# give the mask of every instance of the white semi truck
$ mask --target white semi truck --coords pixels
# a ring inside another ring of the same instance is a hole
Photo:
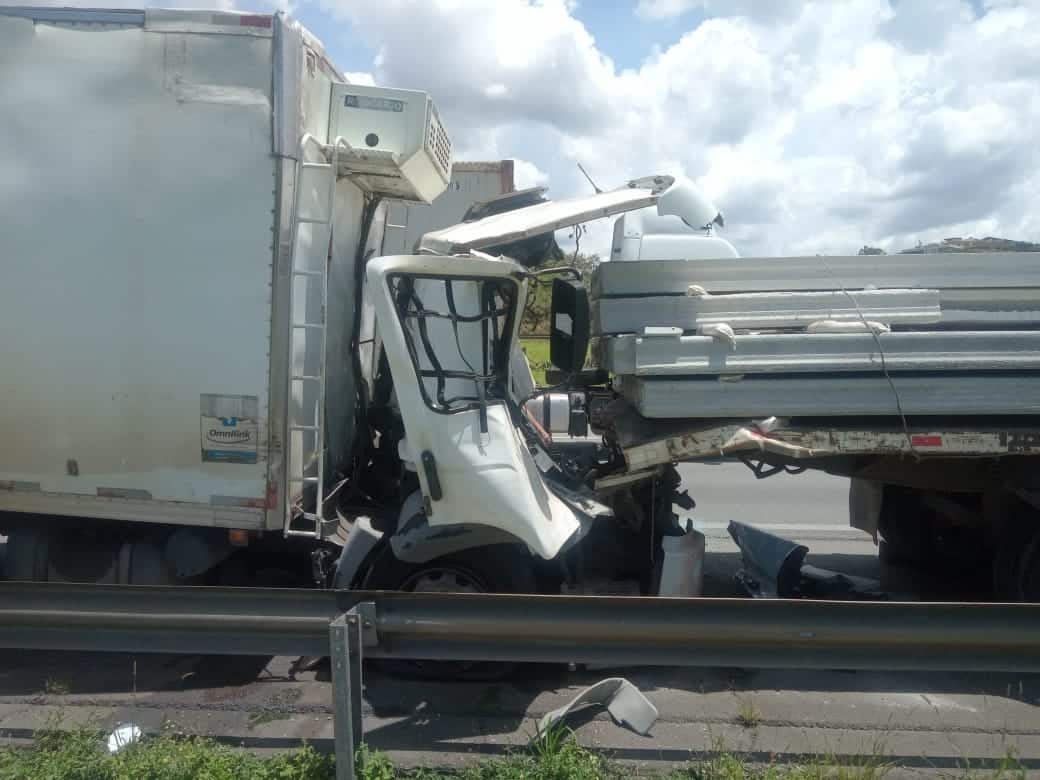
[[[221,582],[462,591],[694,594],[703,539],[674,512],[690,505],[673,465],[679,461],[733,456],[779,468],[817,467],[854,477],[853,523],[892,540],[929,518],[922,535],[940,540],[943,528],[974,529],[993,550],[1008,594],[1033,599],[1040,565],[1034,457],[1040,448],[1035,319],[1040,264],[983,259],[987,267],[939,267],[917,257],[865,270],[847,258],[743,258],[709,230],[722,222],[719,210],[688,181],[655,175],[582,199],[552,202],[531,193],[485,203],[478,219],[424,235],[416,248],[381,257],[388,202],[429,203],[451,180],[451,140],[426,93],[347,84],[312,36],[285,16],[196,11],[52,9],[0,8],[0,323],[0,530],[7,535],[8,578],[152,584]],[[575,271],[536,272],[555,230],[619,214],[612,257],[586,286]],[[536,389],[517,337],[529,286],[552,279],[551,351],[560,386]],[[562,447],[554,433],[582,434]]]

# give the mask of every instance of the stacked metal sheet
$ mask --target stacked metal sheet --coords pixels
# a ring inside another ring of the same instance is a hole
[[[647,418],[884,415],[1040,415],[1040,253],[999,253],[620,262],[602,264],[593,281],[594,354],[599,365],[614,374],[615,388]]]

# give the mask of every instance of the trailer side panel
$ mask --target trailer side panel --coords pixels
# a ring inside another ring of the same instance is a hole
[[[56,24],[0,15],[0,99],[6,120],[0,125],[0,216],[4,278],[0,288],[0,396],[0,510],[239,526],[262,525],[268,490],[268,402],[273,227],[278,216],[276,161],[272,153],[272,62],[270,28],[257,27],[234,34],[198,34],[181,25]]]

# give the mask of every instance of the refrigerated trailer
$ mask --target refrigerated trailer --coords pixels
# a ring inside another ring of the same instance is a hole
[[[444,189],[451,172],[451,141],[425,93],[350,86],[307,30],[284,16],[216,11],[108,10],[0,7],[0,230],[2,337],[0,341],[0,509],[9,538],[8,575],[60,576],[46,550],[81,528],[108,529],[105,548],[121,549],[124,570],[133,560],[175,558],[180,575],[207,570],[228,554],[227,534],[207,529],[237,529],[240,540],[270,532],[316,539],[330,534],[299,511],[351,457],[362,329],[373,325],[359,316],[358,261],[381,244],[386,198],[427,203]],[[157,548],[149,534],[130,526],[155,523],[173,529]],[[114,565],[102,566],[107,577],[135,578]]]

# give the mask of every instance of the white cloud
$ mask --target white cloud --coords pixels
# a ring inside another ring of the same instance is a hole
[[[567,130],[589,129],[598,121],[597,113],[609,99],[609,88],[615,76],[612,62],[599,52],[590,33],[570,14],[570,6],[562,0],[529,3],[524,0],[421,0],[383,0],[377,4],[361,0],[318,0],[327,11],[350,20],[353,33],[363,36],[377,51],[373,70],[378,83],[425,88],[434,94],[446,116],[453,117],[455,126],[485,126],[524,119],[546,122]]]
[[[548,174],[537,167],[534,163],[521,159],[514,159],[514,176],[516,188],[520,190],[538,186],[543,186],[550,183],[550,178]]]
[[[373,75],[368,72],[347,72],[343,74],[348,83],[363,86],[374,86],[376,83]]]

